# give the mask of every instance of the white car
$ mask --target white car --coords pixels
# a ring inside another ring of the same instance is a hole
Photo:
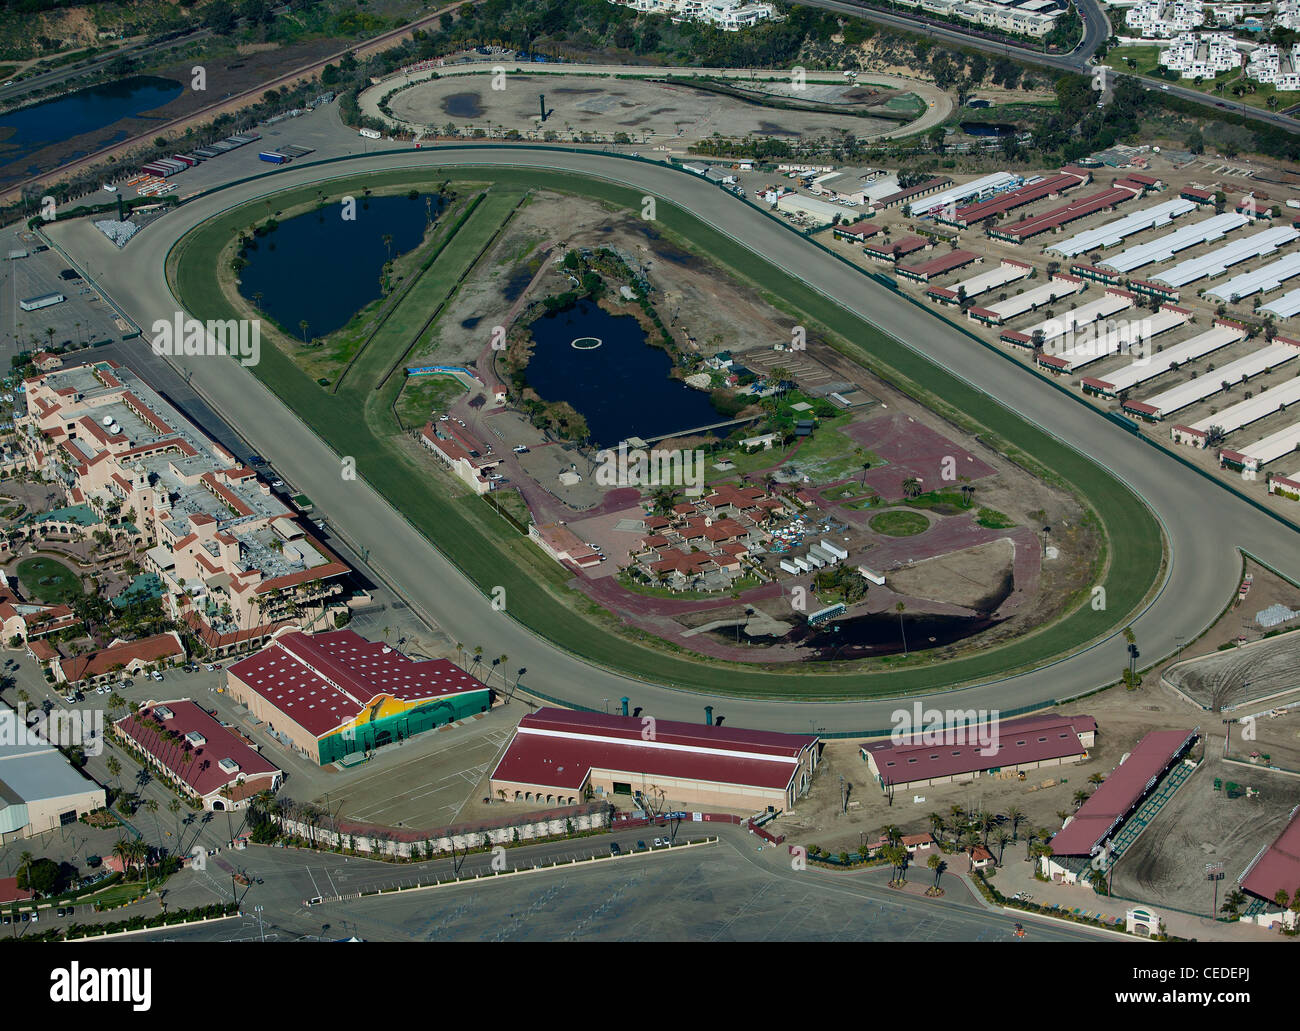
[[[117,193],[117,187],[112,184],[105,184],[103,187],[104,191],[111,193]]]
[[[280,489],[284,487],[284,480],[277,479],[270,485],[274,489]]]
[[[161,672],[157,671],[153,671],[150,675],[154,680],[158,682],[163,682],[164,678]]]
[[[206,671],[211,672],[215,672],[215,666],[211,663],[207,663],[204,667]]]

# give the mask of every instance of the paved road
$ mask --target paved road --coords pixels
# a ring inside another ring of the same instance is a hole
[[[1091,56],[1110,34],[1109,26],[1099,0],[1075,0],[1076,4],[1086,16],[1084,20],[1084,39],[1070,54],[1048,55],[1039,50],[1002,42],[971,34],[954,27],[950,28],[918,21],[915,17],[868,8],[845,0],[798,0],[803,4],[862,18],[869,21],[963,46],[976,48],[997,55],[1012,56],[1041,65],[1067,71],[1084,72]]]
[[[451,147],[416,152],[372,154],[325,168],[298,166],[186,205],[149,228],[132,242],[129,262],[91,228],[61,227],[55,230],[91,273],[145,326],[176,309],[162,273],[165,252],[182,234],[215,212],[275,189],[363,170],[430,165],[515,165],[561,169],[603,177],[676,203],[855,313],[1090,456],[1144,497],[1163,523],[1172,560],[1169,574],[1153,604],[1132,622],[1146,660],[1171,653],[1214,622],[1235,586],[1240,566],[1236,548],[1245,547],[1289,576],[1300,579],[1300,549],[1294,532],[1143,444],[1081,404],[1071,404],[1037,375],[971,341],[747,205],[686,172],[605,155],[555,151],[517,152]],[[455,639],[483,643],[488,653],[503,652],[530,671],[524,686],[598,709],[624,695],[660,718],[700,719],[707,696],[642,682],[598,669],[551,646],[503,614],[362,481],[341,480],[338,458],[249,373],[227,359],[177,358],[194,389],[311,497],[334,525],[368,544],[371,563]],[[1032,702],[1067,698],[1109,683],[1126,661],[1126,645],[1119,633],[1048,666],[949,693],[944,704],[1005,710]],[[858,730],[889,726],[896,702],[800,703],[726,698],[717,708],[733,725],[792,730]]]
[[[300,904],[313,890],[346,878],[344,891],[415,879],[416,868],[255,847],[241,856],[251,875],[265,878],[241,898],[242,919],[191,928],[161,930],[127,940],[204,941],[334,939],[354,935],[368,941],[479,940],[618,940],[1017,941],[1012,932],[1018,919],[1030,930],[1026,941],[1095,941],[1114,938],[1097,931],[989,909],[955,874],[945,875],[946,897],[936,902],[886,888],[887,867],[844,876],[815,870],[793,871],[784,848],[756,850],[756,839],[734,827],[722,827],[719,843],[550,870],[512,878],[423,891],[382,895],[306,907]],[[176,888],[168,904],[203,904],[231,896],[228,879],[191,899]],[[561,850],[607,853],[609,837],[556,843]],[[557,845],[507,851],[511,864],[529,865],[543,852],[549,858]],[[625,846],[647,832],[618,833]],[[927,881],[930,871],[916,867],[910,879]]]

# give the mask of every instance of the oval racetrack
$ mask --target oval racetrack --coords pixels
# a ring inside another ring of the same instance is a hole
[[[124,262],[111,244],[76,257],[143,328],[177,310],[163,270],[168,252],[184,234],[214,213],[296,185],[345,175],[403,167],[458,166],[547,168],[605,179],[672,202],[1092,458],[1144,498],[1164,526],[1170,563],[1166,579],[1149,607],[1132,621],[1145,664],[1186,644],[1218,618],[1236,584],[1243,548],[1292,579],[1300,579],[1300,545],[1293,530],[1133,437],[1084,405],[1071,402],[1043,379],[988,350],[705,180],[661,165],[583,152],[448,147],[292,167],[194,199],[139,234]],[[337,457],[250,373],[233,362],[178,357],[172,361],[216,410],[309,496],[349,538],[367,544],[371,559],[404,595],[433,617],[451,638],[484,646],[487,655],[508,654],[510,668],[527,667],[526,686],[575,704],[614,710],[621,695],[657,717],[700,721],[707,701],[734,726],[803,731],[849,732],[889,726],[900,701],[798,702],[706,697],[620,676],[573,658],[490,606],[489,600],[365,483],[342,481]],[[1040,668],[931,697],[947,707],[1006,710],[1052,699],[1065,699],[1114,682],[1128,655],[1118,630],[1107,639]]]

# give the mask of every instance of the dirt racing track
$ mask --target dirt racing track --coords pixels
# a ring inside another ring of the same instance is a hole
[[[1080,404],[1067,404],[1057,390],[839,261],[792,231],[698,178],[663,165],[571,150],[462,147],[376,154],[319,165],[300,165],[195,199],[133,242],[132,262],[117,261],[111,245],[88,234],[66,238],[66,243],[128,312],[144,322],[177,307],[163,269],[173,243],[213,214],[291,186],[383,169],[463,167],[545,169],[604,180],[654,196],[684,211],[831,301],[1087,456],[1140,496],[1160,519],[1171,561],[1158,593],[1131,622],[1146,661],[1174,652],[1181,638],[1197,635],[1217,618],[1240,573],[1239,548],[1246,548],[1286,576],[1300,580],[1300,553],[1293,530],[1154,450]],[[491,608],[491,600],[366,484],[340,482],[337,456],[247,371],[200,358],[174,361],[194,386],[256,448],[277,454],[277,462],[347,534],[368,544],[371,563],[449,634],[464,641],[484,638],[529,671],[528,688],[599,710],[606,700],[629,695],[633,704],[665,718],[698,719],[711,696],[706,688],[675,689],[591,665]],[[1127,655],[1119,625],[1104,639],[1036,668],[986,680],[948,694],[953,705],[1006,709],[1070,697],[1113,682]],[[789,700],[727,697],[724,713],[735,726],[856,731],[889,726],[894,701],[805,702],[793,713]]]
[[[860,87],[814,82],[797,91],[780,87],[791,76],[788,70],[743,72],[732,69],[697,69],[670,82],[652,80],[644,67],[473,63],[389,78],[363,92],[357,100],[363,113],[410,132],[437,132],[449,124],[518,132],[529,138],[539,138],[543,129],[568,134],[590,133],[609,138],[621,132],[640,142],[683,147],[716,134],[727,137],[764,136],[788,139],[834,137],[843,132],[870,139],[919,134],[942,122],[952,112],[952,99],[936,87],[895,76],[871,75]],[[814,102],[846,110],[794,111],[693,88],[688,79],[705,78],[735,80],[736,86],[769,94],[774,102]],[[924,106],[918,117],[902,122],[872,115],[899,110],[910,93]],[[386,96],[389,115],[379,109]],[[543,96],[547,118],[540,122]]]

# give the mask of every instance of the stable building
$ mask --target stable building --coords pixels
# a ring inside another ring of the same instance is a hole
[[[752,811],[772,806],[787,810],[807,792],[819,760],[819,737],[781,733],[544,707],[522,719],[508,747],[491,775],[491,794],[506,800],[547,804],[574,804],[589,796],[629,795],[659,810],[711,807]]]
[[[972,722],[949,728],[923,729],[896,742],[892,739],[860,745],[860,754],[880,788],[888,793],[899,788],[907,789],[953,783],[968,783],[983,775],[1008,774],[1075,763],[1087,758],[1096,738],[1097,724],[1093,716],[1045,714],[981,724]]]
[[[381,642],[368,641],[349,629],[309,635],[296,631],[281,634],[266,648],[226,669],[226,688],[235,700],[247,706],[275,737],[321,766],[367,752],[490,709],[490,689],[448,660],[413,660]]]

